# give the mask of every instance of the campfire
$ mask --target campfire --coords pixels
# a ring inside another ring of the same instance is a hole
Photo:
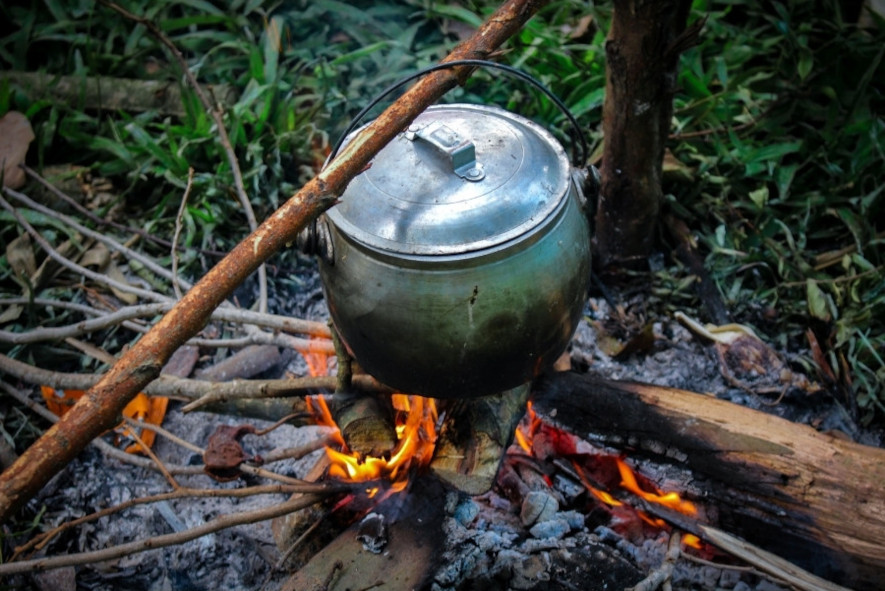
[[[494,461],[494,487],[477,495],[459,486],[472,483],[470,471],[475,465],[487,469],[489,462],[471,456],[494,453],[494,446],[465,445],[454,433],[466,433],[473,444],[500,423],[500,406],[514,405],[515,396],[440,401],[401,394],[376,398],[389,401],[397,442],[388,452],[376,455],[353,452],[339,433],[314,477],[366,484],[333,504],[335,531],[325,533],[326,546],[307,553],[284,589],[305,588],[341,574],[336,589],[382,577],[392,567],[407,580],[397,585],[458,589],[460,585],[509,584],[519,588],[535,588],[550,573],[562,572],[567,583],[582,589],[588,581],[619,589],[639,584],[644,576],[671,577],[678,557],[683,578],[700,577],[714,566],[719,580],[705,582],[701,587],[733,586],[742,571],[730,571],[737,555],[755,565],[757,576],[806,589],[839,589],[808,573],[794,574],[791,566],[710,526],[722,523],[745,535],[754,536],[782,552],[786,543],[796,550],[791,556],[802,565],[816,558],[825,569],[838,568],[831,554],[803,539],[801,515],[783,522],[765,517],[772,501],[762,486],[741,480],[742,470],[728,468],[730,459],[721,460],[728,474],[709,464],[710,453],[727,454],[751,429],[742,423],[740,435],[724,435],[713,429],[700,407],[694,407],[681,427],[671,427],[669,421],[641,414],[639,407],[624,407],[636,393],[649,397],[643,404],[653,409],[665,401],[654,388],[596,381],[587,376],[566,373],[552,375],[535,384],[531,402],[520,401],[518,428],[511,427]],[[335,428],[334,414],[322,397],[314,397],[309,405],[318,424]],[[439,478],[438,463],[460,454],[453,468],[460,478]],[[722,438],[709,453],[694,451],[703,437]],[[627,569],[618,554],[627,553],[645,572]],[[546,557],[537,572],[528,567],[540,552]],[[325,372],[325,361],[311,360],[311,371]],[[726,484],[713,486],[704,478],[713,473]],[[328,565],[345,564],[342,573],[330,573]],[[704,475],[699,480],[685,464],[696,466]],[[668,389],[665,394],[680,404],[678,391]]]

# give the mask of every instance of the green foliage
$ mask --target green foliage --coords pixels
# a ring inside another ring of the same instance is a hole
[[[885,29],[865,31],[843,21],[836,2],[779,2],[768,4],[735,1],[730,3],[696,2],[697,15],[709,16],[699,47],[685,54],[675,112],[675,128],[686,135],[672,146],[677,157],[695,169],[694,183],[669,186],[671,207],[696,228],[709,253],[708,264],[737,319],[758,319],[764,309],[776,310],[779,319],[768,331],[792,350],[807,349],[806,329],[812,328],[826,353],[826,363],[841,384],[853,389],[861,418],[872,421],[875,409],[885,410],[885,370],[881,352],[885,347],[885,249],[883,245],[883,179],[885,127],[883,96]],[[700,130],[711,131],[700,138],[691,134]]]

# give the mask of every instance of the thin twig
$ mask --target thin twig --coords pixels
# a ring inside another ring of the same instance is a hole
[[[343,489],[339,485],[327,484],[292,485],[284,484],[272,484],[232,489],[199,489],[184,487],[168,492],[131,499],[70,521],[65,522],[49,531],[39,534],[22,546],[16,548],[12,560],[32,550],[39,550],[45,547],[51,540],[61,533],[75,527],[131,508],[135,506],[187,498],[244,498],[261,495],[277,494],[314,493],[324,494]]]
[[[175,228],[172,243],[171,251],[172,281],[173,289],[177,299],[181,300],[182,294],[178,272],[178,258],[176,250],[181,230],[181,225],[186,206],[193,183],[194,173],[194,168],[189,166],[187,183],[175,221]]]
[[[100,550],[18,562],[0,564],[0,575],[42,571],[69,566],[95,563],[131,555],[145,551],[184,543],[231,527],[263,521],[284,515],[305,508],[321,501],[326,495],[314,493],[306,495],[269,507],[227,515],[223,515],[196,527],[183,531],[135,541]]]
[[[626,591],[655,591],[659,587],[668,583],[672,575],[676,560],[680,557],[681,534],[677,531],[673,531],[670,536],[668,548],[663,561],[660,565],[649,573],[647,577]]]
[[[181,488],[179,484],[168,470],[165,465],[153,451],[148,444],[144,442],[137,432],[133,429],[129,429],[126,435],[134,439],[141,449],[150,459],[161,473],[173,489],[173,490],[177,490]]]
[[[137,421],[127,417],[123,418],[130,426],[149,430],[167,439],[171,442],[192,452],[202,456],[204,453],[204,449],[177,436],[159,425]]]
[[[23,333],[0,330],[0,341],[15,344],[29,344],[47,341],[54,341],[102,330],[121,324],[128,320],[140,318],[151,318],[169,311],[175,304],[168,302],[127,306],[112,312],[106,312],[80,304],[37,298],[32,302],[27,298],[0,298],[0,305],[27,305],[32,304],[71,309],[98,317],[64,326],[54,327],[39,327]],[[249,324],[279,331],[305,334],[314,337],[325,338],[329,337],[328,328],[323,323],[232,308],[217,308],[210,318],[215,321]],[[238,339],[199,339],[200,345],[226,346],[231,347],[252,344],[275,344],[299,350],[313,350],[331,353],[335,351],[331,343],[304,339],[288,340],[286,335],[281,339],[275,339],[275,335],[259,336],[255,333]]]
[[[25,164],[19,164],[25,173],[59,198],[71,206],[88,219],[97,224],[107,226],[129,234],[134,234],[167,249],[172,247],[171,242],[151,234],[140,228],[132,227],[99,217],[51,183]],[[192,248],[198,252],[205,255],[219,258],[224,257],[227,253],[210,249]]]
[[[130,260],[137,261],[154,274],[164,278],[172,282],[173,276],[170,271],[147,256],[134,250],[103,233],[87,228],[74,219],[36,202],[24,194],[8,188],[4,188],[5,193],[28,208],[61,222],[85,236],[101,242],[111,250],[122,253]],[[185,289],[189,289],[191,284],[186,284]]]
[[[148,394],[188,400],[197,400],[212,393],[212,398],[205,401],[222,403],[237,399],[284,398],[296,396],[302,397],[334,390],[336,382],[335,377],[298,378],[267,380],[236,380],[220,383],[176,377],[162,373],[159,378],[145,387],[144,392]],[[90,389],[102,376],[95,374],[61,373],[36,367],[0,354],[0,371],[26,382],[59,388],[76,389]],[[354,377],[359,390],[368,392],[391,393],[391,389],[381,384],[370,376],[363,374]]]
[[[155,465],[149,460],[120,450],[101,439],[94,439],[91,443],[103,453],[119,461],[143,468],[156,469]],[[36,403],[23,393],[4,382],[0,381],[0,388],[20,403],[42,418],[52,423],[58,422],[58,417],[46,408]],[[180,466],[167,464],[167,469],[170,473],[178,475],[200,475],[205,473],[200,466]]]
[[[239,163],[233,148],[223,120],[222,112],[219,105],[213,105],[203,88],[197,81],[186,60],[177,47],[152,20],[136,15],[108,0],[99,0],[105,5],[130,20],[143,26],[172,53],[181,68],[184,75],[202,103],[215,122],[218,135],[230,167],[234,182],[237,197],[242,207],[248,222],[250,231],[254,232],[258,226],[257,220],[245,189]],[[259,312],[267,312],[267,285],[266,268],[263,264],[258,267],[259,279]]]
[[[103,274],[95,272],[71,261],[56,251],[16,209],[8,202],[0,196],[0,206],[10,212],[16,220],[53,260],[68,269],[84,276],[104,286],[118,290],[125,293],[130,293],[148,300],[163,302],[171,300],[167,297],[153,292],[116,281]]]
[[[265,465],[288,459],[300,459],[315,451],[336,444],[336,439],[332,433],[327,433],[310,442],[294,448],[283,449],[278,451],[274,450],[263,456]]]

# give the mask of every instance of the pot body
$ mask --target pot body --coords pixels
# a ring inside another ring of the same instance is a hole
[[[320,271],[331,315],[344,343],[365,370],[388,385],[405,392],[441,398],[475,397],[498,392],[525,383],[550,366],[565,350],[581,318],[590,274],[590,232],[574,182],[569,180],[569,189],[554,211],[529,232],[492,247],[457,255],[408,255],[371,247],[328,224],[333,246],[331,260],[320,260]]]

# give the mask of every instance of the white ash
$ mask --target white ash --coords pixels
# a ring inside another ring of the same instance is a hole
[[[479,497],[471,498],[455,493],[449,493],[444,524],[446,547],[429,587],[433,591],[463,591],[472,589],[521,590],[564,590],[577,589],[596,591],[632,586],[663,563],[671,535],[665,531],[633,543],[609,527],[600,526],[591,531],[585,526],[586,516],[584,512],[571,509],[553,511],[545,520],[526,524],[521,514],[526,502],[545,504],[556,495],[537,491],[529,494],[533,500],[515,504],[494,490]],[[752,591],[787,591],[768,580],[748,572],[699,564],[682,557],[676,562],[671,579],[672,588],[678,591],[719,590]]]

